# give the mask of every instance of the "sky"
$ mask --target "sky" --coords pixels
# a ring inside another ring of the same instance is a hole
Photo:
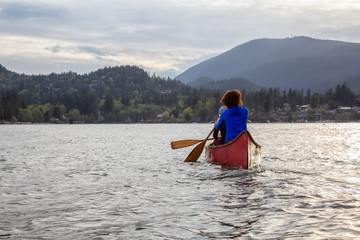
[[[360,43],[360,0],[354,0],[153,0],[63,0],[59,1],[47,0],[0,0],[0,64],[12,71],[28,74],[43,74],[67,72],[89,73],[103,67],[126,65],[135,65],[141,67],[151,75],[173,78],[196,64],[229,50],[234,47],[255,39],[264,38],[286,38],[296,36],[306,36],[321,39],[328,39]]]

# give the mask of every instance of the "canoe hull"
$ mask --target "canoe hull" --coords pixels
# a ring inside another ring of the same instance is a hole
[[[205,152],[205,156],[207,161],[225,166],[234,167],[240,167],[244,169],[249,169],[258,167],[260,163],[261,159],[261,146],[254,141],[252,137],[248,131],[244,131],[234,140],[226,144],[222,145],[214,146],[210,145],[206,147]]]

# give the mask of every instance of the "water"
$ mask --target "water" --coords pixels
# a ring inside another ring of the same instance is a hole
[[[360,205],[360,123],[344,123],[310,124],[252,124],[248,126],[255,140],[262,145],[262,161],[259,169],[249,170],[236,169],[230,170],[206,162],[203,155],[197,163],[182,163],[193,147],[171,150],[170,141],[184,139],[203,139],[213,129],[211,124],[105,125],[0,125],[0,239],[242,239],[360,239],[360,216],[358,212]]]

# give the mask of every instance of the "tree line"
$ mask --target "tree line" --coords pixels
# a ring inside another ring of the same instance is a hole
[[[193,88],[170,78],[165,79],[154,75],[151,76],[141,68],[134,66],[109,67],[87,74],[81,75],[71,72],[59,74],[39,75],[28,75],[11,72],[0,65],[0,120],[28,122],[85,122],[92,123],[115,122],[123,123],[146,122],[207,122],[216,120],[218,108],[222,105],[219,101],[224,91]],[[271,117],[276,113],[287,111],[289,116],[293,116],[300,106],[306,104],[313,109],[319,108],[324,109],[336,109],[338,105],[349,106],[359,106],[359,98],[346,85],[342,84],[322,94],[318,93],[312,93],[310,89],[306,91],[294,89],[284,90],[277,88],[261,89],[257,91],[248,92],[242,88],[244,105],[250,110],[250,120],[257,121]],[[288,117],[287,121],[292,121],[294,117]]]

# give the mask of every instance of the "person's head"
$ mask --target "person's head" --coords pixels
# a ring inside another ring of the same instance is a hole
[[[228,90],[224,95],[220,101],[222,103],[228,108],[234,107],[237,106],[243,106],[243,101],[242,103],[241,97],[242,95],[240,91],[236,90]]]
[[[224,112],[228,109],[227,108],[226,106],[223,106],[219,108],[219,116]]]

